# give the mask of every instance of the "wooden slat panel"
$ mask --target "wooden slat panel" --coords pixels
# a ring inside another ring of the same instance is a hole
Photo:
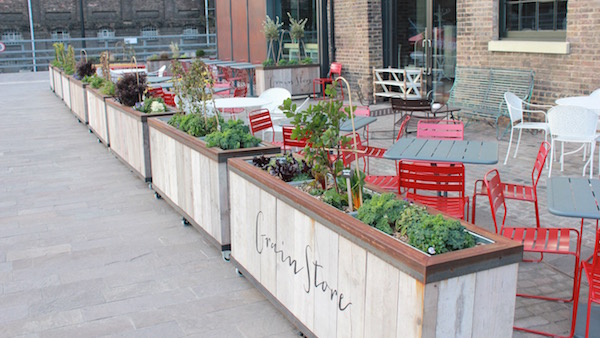
[[[315,223],[314,246],[311,250],[307,251],[307,255],[312,252],[313,269],[311,276],[313,280],[314,294],[314,304],[315,308],[314,317],[314,328],[312,331],[319,337],[337,337],[337,322],[339,289],[338,282],[338,268],[339,254],[344,255],[345,253],[338,250],[339,235],[321,224]]]
[[[339,291],[346,295],[342,303],[343,307],[350,302],[353,304],[343,310],[338,312],[337,321],[337,331],[338,337],[364,337],[365,301],[365,290],[367,267],[367,251],[345,238],[341,236],[339,238],[339,252],[342,253],[339,257],[338,262],[338,281]]]
[[[472,337],[473,317],[473,305],[475,301],[475,293],[476,273],[466,275],[445,280],[439,283],[438,314],[438,319],[436,327],[436,337]],[[451,316],[442,315],[451,313],[459,314],[461,315]]]
[[[395,337],[398,323],[397,321],[398,315],[399,271],[395,268],[381,259],[371,253],[367,253],[367,273],[365,319],[365,330],[364,335],[371,337]]]
[[[64,74],[61,79],[62,81],[63,95],[63,99],[67,107],[71,108],[70,91],[70,85],[68,75]]]
[[[396,337],[421,337],[424,323],[424,317],[425,285],[406,274],[400,271],[398,274],[399,278],[398,291],[398,301]]]

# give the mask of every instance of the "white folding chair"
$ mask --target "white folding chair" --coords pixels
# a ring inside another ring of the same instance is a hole
[[[590,178],[592,178],[593,170],[593,158],[596,143],[600,134],[596,134],[596,127],[598,120],[598,115],[593,111],[582,107],[572,106],[564,106],[560,105],[552,108],[548,111],[548,124],[550,128],[551,136],[551,145],[552,149],[548,176],[551,176],[555,145],[556,142],[561,142],[561,151],[560,155],[561,171],[563,170],[564,164],[564,156],[575,153],[583,149],[584,153],[584,161],[586,156],[586,146],[590,145],[590,156],[583,168],[582,175],[585,175],[586,166],[590,164]],[[582,144],[576,150],[564,153],[564,142],[577,143]]]
[[[516,147],[515,149],[514,158],[516,158],[523,129],[536,130],[542,130],[544,133],[544,139],[546,142],[549,128],[545,111],[538,109],[539,110],[524,109],[524,107],[549,108],[550,106],[532,104],[524,101],[511,92],[506,92],[504,95],[511,121],[511,130],[508,148],[504,163],[506,165],[508,159],[513,138],[514,129],[519,129],[519,134]],[[539,116],[543,116],[543,122],[535,122],[525,121],[524,117],[524,113],[531,114],[536,114]]]

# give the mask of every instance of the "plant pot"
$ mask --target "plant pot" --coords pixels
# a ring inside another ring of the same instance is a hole
[[[91,86],[86,86],[87,98],[88,126],[90,130],[98,137],[98,140],[108,147],[110,144],[106,110],[106,99],[111,97],[101,93],[99,90],[91,88]]]
[[[69,77],[70,82],[69,85],[70,95],[71,109],[74,114],[81,123],[88,124],[87,107],[87,94],[86,89],[87,85],[79,80],[76,79],[72,76]]]
[[[267,67],[257,66],[255,71],[256,77],[256,92],[258,96],[264,91],[270,88],[280,87],[288,90],[292,95],[313,94],[312,80],[319,77],[320,68],[319,64],[312,64],[310,65],[299,65],[275,67]],[[315,88],[319,91],[320,91],[320,88]]]
[[[265,143],[253,148],[230,150],[222,150],[218,148],[207,148],[205,142],[178,130],[159,118],[152,118],[148,121],[150,137],[152,180],[153,189],[182,215],[189,222],[198,230],[208,235],[211,242],[221,250],[226,251],[230,249],[229,186],[227,176],[227,159],[233,157],[241,157],[279,153],[281,148]],[[231,193],[237,192],[237,187],[232,187]]]
[[[371,336],[420,337],[488,336],[499,337],[511,337],[516,297],[518,265],[522,256],[522,245],[463,222],[463,226],[493,243],[452,252],[430,256],[310,196],[240,159],[229,159],[230,186],[236,187],[236,193],[231,195],[231,260],[240,271],[306,335],[325,337]]]
[[[158,117],[171,116],[175,112],[169,112],[154,114],[147,114],[136,110],[131,107],[122,105],[113,98],[106,99],[107,124],[110,136],[110,144],[111,150],[117,157],[146,182],[151,182],[152,178],[150,160],[150,148],[148,122],[149,117]]]

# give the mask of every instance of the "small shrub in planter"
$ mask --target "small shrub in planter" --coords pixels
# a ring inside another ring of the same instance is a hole
[[[74,53],[74,49],[72,45],[69,45],[67,49],[67,53],[64,60],[63,68],[66,74],[68,75],[72,75],[75,73],[76,65],[75,57]]]
[[[146,90],[146,76],[132,73],[129,73],[124,75],[117,83],[116,90],[116,96],[120,103],[126,106],[132,107],[138,102],[142,102],[143,95]]]
[[[216,116],[209,117],[205,117],[199,114],[177,114],[172,116],[168,123],[170,125],[178,129],[195,137],[202,137],[213,132],[218,130],[218,126],[224,122],[222,120],[218,121]]]
[[[282,157],[267,158],[263,155],[254,157],[252,161],[255,166],[267,171],[272,175],[278,177],[285,182],[300,181],[305,181],[313,178],[311,172],[312,167],[303,159],[300,162],[291,155],[287,154]]]
[[[196,57],[200,58],[201,57],[205,56],[205,51],[202,49],[197,49],[195,53]]]
[[[221,130],[213,132],[207,135],[205,139],[208,147],[218,147],[224,150],[230,150],[242,148],[250,148],[258,146],[262,140],[251,134],[248,126],[241,120],[230,120],[226,123],[221,125]]]
[[[139,102],[135,104],[135,109],[139,111],[147,114],[158,113],[166,112],[167,110],[166,104],[165,104],[163,99],[159,97],[148,97],[143,100],[143,102]]]
[[[113,82],[109,81],[104,81],[102,86],[100,89],[101,93],[107,96],[115,96],[116,90],[115,84]]]
[[[87,77],[92,76],[97,73],[95,67],[91,61],[86,61],[82,60],[77,64],[75,77],[80,80],[82,80],[86,78]]]

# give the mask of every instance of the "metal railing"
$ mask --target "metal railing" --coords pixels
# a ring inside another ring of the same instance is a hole
[[[32,52],[32,40],[24,40],[5,42],[6,50],[0,53],[0,73],[5,72],[33,71],[46,70],[55,57],[53,43],[62,42],[65,46],[72,45],[75,49],[75,54],[78,61],[81,49],[86,51],[88,58],[99,57],[101,52],[108,50],[114,58],[115,62],[123,60],[129,62],[134,55],[141,61],[153,55],[159,55],[163,53],[171,54],[170,43],[177,43],[181,55],[186,54],[190,56],[195,56],[197,50],[202,48],[207,56],[216,55],[216,34],[199,34],[195,35],[173,35],[112,37],[94,38],[74,38],[58,40],[54,39],[35,39],[35,53]],[[81,47],[85,41],[85,48]]]

